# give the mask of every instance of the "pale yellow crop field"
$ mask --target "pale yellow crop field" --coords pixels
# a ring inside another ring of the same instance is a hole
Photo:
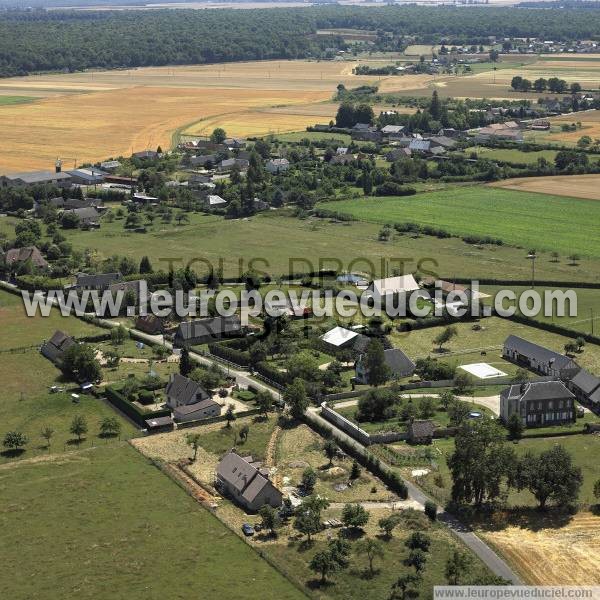
[[[532,585],[600,585],[600,517],[589,513],[577,513],[567,525],[554,528],[548,527],[533,531],[524,527],[510,526],[498,531],[482,533],[482,536],[501,552],[518,571],[525,582]]]
[[[543,177],[532,177],[508,179],[488,184],[494,187],[499,187],[521,191],[543,193],[594,200],[600,200],[600,175],[594,174],[586,175],[561,176]]]

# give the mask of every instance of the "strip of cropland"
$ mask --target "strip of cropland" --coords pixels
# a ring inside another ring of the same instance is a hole
[[[323,203],[322,207],[351,215],[361,220],[382,224],[411,222],[438,227],[455,234],[497,237],[507,244],[561,252],[567,254],[576,253],[588,256],[600,256],[600,204],[586,200],[537,193],[513,191],[478,185],[465,187],[456,187],[445,190],[400,197],[370,198]]]

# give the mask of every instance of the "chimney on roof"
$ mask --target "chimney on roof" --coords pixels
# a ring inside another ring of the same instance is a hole
[[[62,170],[62,163],[61,159],[57,159],[55,163],[55,171],[56,173],[60,173]]]

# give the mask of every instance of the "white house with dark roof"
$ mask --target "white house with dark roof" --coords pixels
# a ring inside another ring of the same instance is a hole
[[[283,499],[282,492],[270,481],[268,469],[263,469],[260,462],[255,462],[251,456],[243,457],[232,450],[226,454],[217,466],[216,477],[216,486],[219,491],[232,499],[246,510],[252,512],[258,511],[262,506],[267,505],[277,508],[281,506]]]
[[[502,391],[500,397],[500,418],[506,423],[515,413],[519,416],[526,427],[540,427],[571,423],[576,421],[575,400],[575,395],[569,391],[562,381],[546,381],[544,382],[531,382],[512,385]]]
[[[176,373],[170,376],[165,392],[167,399],[166,405],[173,411],[173,417],[176,422],[196,421],[216,417],[220,415],[222,406],[213,400],[205,389],[193,380]]]

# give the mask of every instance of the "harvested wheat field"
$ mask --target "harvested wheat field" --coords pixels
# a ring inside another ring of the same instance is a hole
[[[600,200],[600,175],[596,174],[584,175],[543,177],[516,178],[504,180],[488,184],[493,187],[498,187],[520,191],[543,193],[595,200]]]
[[[149,68],[8,78],[0,81],[0,94],[39,97],[34,103],[0,106],[0,129],[3,134],[4,153],[0,163],[0,173],[51,167],[57,157],[65,158],[66,165],[95,161],[148,148],[169,147],[174,132],[183,130],[193,134],[205,134],[217,126],[223,126],[229,134],[239,136],[298,131],[317,121],[331,118],[335,113],[331,99],[339,82],[351,87],[374,82],[374,78],[352,75],[352,69],[358,62],[276,61],[257,61],[230,64]],[[422,86],[422,75],[394,78],[398,86]]]
[[[520,574],[526,583],[537,585],[600,585],[600,517],[586,512],[575,515],[567,525],[557,528],[545,528],[533,531],[519,527],[512,526],[500,531],[481,533],[483,537],[499,550],[502,554]]]
[[[589,110],[575,113],[567,114],[552,118],[551,121],[554,126],[558,126],[565,124],[581,123],[581,127],[574,131],[564,131],[552,132],[543,136],[542,140],[553,140],[575,144],[582,136],[586,135],[594,139],[600,138],[600,110]]]

